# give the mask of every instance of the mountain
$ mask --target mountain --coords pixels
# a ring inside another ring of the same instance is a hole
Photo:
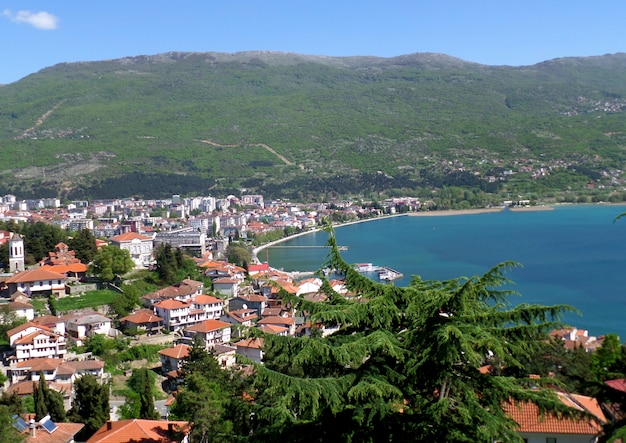
[[[275,197],[313,198],[323,194],[373,194],[424,189],[459,184],[497,192],[512,184],[500,175],[503,170],[521,171],[516,180],[536,189],[554,190],[566,183],[594,180],[625,167],[626,54],[557,59],[522,67],[480,65],[440,54],[420,53],[390,58],[316,56],[266,51],[236,53],[193,53],[175,52],[102,61],[58,64],[0,88],[0,144],[4,160],[0,164],[0,192],[28,196],[94,197],[99,198],[128,195],[152,197],[181,193],[239,192],[241,188]],[[535,183],[531,173],[560,168],[559,178]]]

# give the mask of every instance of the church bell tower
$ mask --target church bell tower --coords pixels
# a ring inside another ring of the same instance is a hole
[[[20,272],[25,270],[25,258],[24,243],[23,239],[19,234],[15,233],[11,233],[9,244],[9,272],[15,273],[16,272]]]

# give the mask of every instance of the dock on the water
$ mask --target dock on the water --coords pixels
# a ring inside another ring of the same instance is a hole
[[[402,278],[403,274],[400,272],[384,266],[373,265],[372,263],[361,263],[353,265],[355,270],[361,273],[375,273],[378,275],[378,279],[384,281],[390,281]]]

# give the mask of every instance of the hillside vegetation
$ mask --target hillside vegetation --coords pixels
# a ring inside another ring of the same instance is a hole
[[[243,188],[272,197],[311,199],[350,194],[413,193],[456,184],[490,192],[547,192],[609,178],[615,183],[625,166],[626,54],[557,59],[526,67],[484,66],[437,54],[415,54],[391,58],[310,56],[273,52],[238,53],[171,53],[96,62],[59,64],[0,88],[0,145],[4,157],[0,165],[0,193],[14,193],[20,196],[59,196],[67,198],[138,196],[155,197],[173,194],[236,192]],[[537,174],[542,168],[550,174]]]

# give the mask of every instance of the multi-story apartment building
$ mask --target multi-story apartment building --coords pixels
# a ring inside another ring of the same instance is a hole
[[[201,256],[206,252],[206,239],[207,241],[206,231],[199,231],[191,227],[187,227],[181,229],[169,231],[163,231],[156,234],[154,241],[155,247],[164,244],[169,244],[174,248],[179,248],[193,252]]]
[[[217,345],[221,345],[229,343],[231,338],[231,324],[218,320],[206,320],[195,325],[189,327],[185,329],[185,335],[191,337],[198,336],[203,343],[206,349],[214,348]]]
[[[37,325],[31,322],[27,322],[17,327],[7,331],[10,346],[15,351],[14,358],[17,363],[31,359],[43,357],[52,358],[63,358],[67,351],[66,346],[65,337],[44,326]]]
[[[170,331],[179,331],[190,326],[209,320],[215,320],[220,318],[223,313],[223,301],[218,298],[206,295],[199,295],[184,301],[176,299],[165,299],[154,304],[154,310],[155,314],[163,319],[163,326]]]

